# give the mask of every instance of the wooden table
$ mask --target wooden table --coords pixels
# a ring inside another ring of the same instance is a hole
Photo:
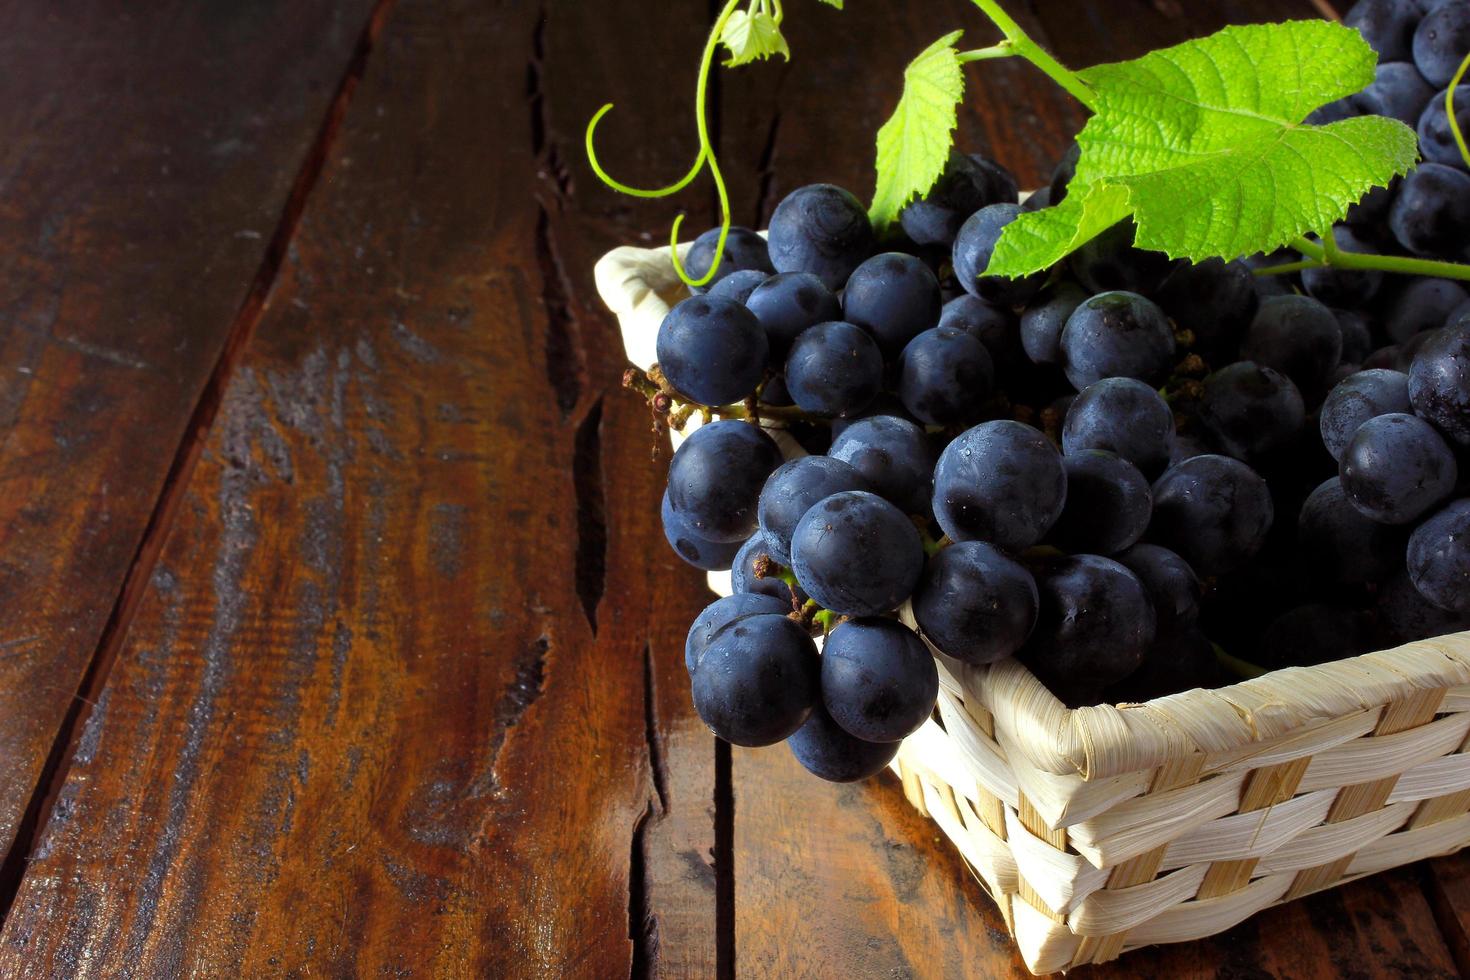
[[[591,264],[613,244],[661,239],[677,206],[712,221],[711,190],[702,180],[673,202],[639,203],[601,188],[581,159],[581,127],[600,103],[618,103],[602,130],[606,163],[625,178],[654,183],[682,172],[694,147],[689,93],[708,6],[640,0],[283,0],[8,2],[0,15],[7,50],[0,88],[0,297],[0,976],[350,975],[489,976],[1021,976],[995,910],[935,827],[909,809],[893,779],[837,788],[804,776],[784,749],[730,751],[693,716],[681,659],[684,629],[704,600],[700,577],[670,556],[656,524],[661,472],[644,407],[619,389],[620,339],[591,288]],[[988,33],[963,0],[907,4],[851,0],[844,14],[807,0],[788,0],[794,62],[719,75],[711,98],[738,221],[758,227],[786,190],[819,179],[868,190],[873,130],[892,107],[903,62],[953,24]],[[1451,975],[1466,968],[1470,862],[1452,858],[1393,872],[1269,912],[1212,941],[1134,954],[1101,973],[1210,976]],[[1040,0],[1011,4],[1068,63],[1124,57],[1235,21],[1315,14],[1305,0]],[[1020,63],[973,67],[964,138],[1036,185],[1081,120],[1076,107]]]

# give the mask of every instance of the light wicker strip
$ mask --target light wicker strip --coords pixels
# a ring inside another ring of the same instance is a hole
[[[1284,669],[1214,691],[1190,691],[1149,702],[1069,710],[1016,661],[975,669],[938,655],[942,686],[936,717],[905,742],[894,764],[908,799],[947,834],[996,903],[1030,970],[1043,973],[1109,960],[1137,946],[1195,939],[1218,933],[1273,904],[1382,870],[1462,848],[1470,841],[1470,633],[1458,633],[1314,667]],[[648,367],[659,322],[681,292],[666,249],[623,248],[606,255],[595,269],[599,291],[620,320],[630,361]],[[728,593],[728,573],[710,576],[713,589]],[[774,433],[788,455],[801,452],[784,433]]]

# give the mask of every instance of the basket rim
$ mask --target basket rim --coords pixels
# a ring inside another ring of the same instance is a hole
[[[978,667],[944,659],[963,696],[986,710],[1030,764],[1047,773],[1096,780],[1155,768],[1169,761],[1199,753],[1218,753],[1264,743],[1317,723],[1404,699],[1417,691],[1470,684],[1470,630],[1411,642],[1400,646],[1314,666],[1283,668],[1220,688],[1191,690],[1143,702],[1068,708],[1016,659]],[[651,365],[652,335],[683,287],[670,262],[671,245],[649,248],[627,245],[612,249],[596,261],[594,275],[599,296],[619,320],[630,361],[645,369]],[[683,256],[691,243],[679,245]]]

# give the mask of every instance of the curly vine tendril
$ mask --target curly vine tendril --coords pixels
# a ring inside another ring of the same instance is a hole
[[[696,125],[699,142],[699,150],[689,171],[676,182],[656,189],[640,189],[621,183],[607,174],[596,157],[594,146],[594,132],[598,123],[614,106],[610,103],[605,105],[590,119],[585,136],[586,151],[591,169],[608,186],[623,193],[643,198],[658,198],[670,196],[685,188],[708,166],[717,192],[721,211],[720,228],[713,261],[704,276],[696,280],[687,275],[679,256],[679,231],[684,218],[683,213],[676,218],[671,230],[672,257],[675,270],[681,280],[691,287],[703,286],[712,280],[722,259],[731,221],[731,215],[727,190],[709,139],[706,110],[708,82],[717,48],[726,24],[743,0],[728,0],[712,28],[703,51],[696,90]]]
[[[1455,92],[1470,66],[1470,53],[1466,54],[1449,84],[1445,96],[1445,106],[1448,119],[1448,123],[1463,160],[1470,166],[1470,149],[1467,144],[1456,117],[1454,104]]]

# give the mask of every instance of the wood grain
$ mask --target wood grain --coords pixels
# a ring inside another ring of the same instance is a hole
[[[246,318],[295,181],[317,137],[371,8],[372,2],[170,2],[120,6],[86,0],[68,5],[13,3],[0,7],[6,66],[0,78],[0,251],[0,304],[5,326],[0,335],[0,596],[0,868],[21,824],[107,624],[198,401],[233,327]],[[18,862],[0,874],[0,893],[9,893]]]
[[[631,168],[631,145],[644,140],[648,166],[676,168],[673,112],[657,99],[664,64],[696,44],[703,13],[671,21],[641,67],[607,33],[637,24],[632,3],[551,6],[402,1],[386,24],[262,321],[234,377],[126,643],[89,721],[0,941],[0,974],[242,973],[607,976],[669,963],[676,972],[709,973],[714,956],[712,738],[690,720],[679,665],[694,593],[661,549],[651,562],[660,479],[645,411],[615,388],[622,360],[611,324],[591,305],[590,258],[638,232],[626,202],[581,198],[570,137],[604,94],[639,95],[608,158]]]

